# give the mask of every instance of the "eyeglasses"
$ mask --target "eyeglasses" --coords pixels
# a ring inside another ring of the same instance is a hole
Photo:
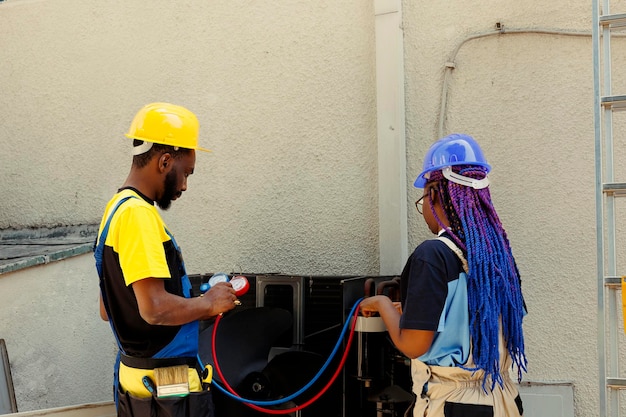
[[[432,188],[428,190],[424,190],[426,191],[424,195],[422,195],[422,197],[415,202],[415,204],[417,211],[421,214],[423,214],[423,201],[425,197],[429,196],[430,192],[432,189]]]

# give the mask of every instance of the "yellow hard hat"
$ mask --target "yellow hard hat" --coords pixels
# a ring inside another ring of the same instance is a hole
[[[212,151],[198,146],[199,123],[194,113],[184,107],[168,103],[159,102],[146,105],[135,115],[128,132],[125,136],[129,138],[144,141],[144,145],[135,147],[132,154],[136,155],[149,150],[153,143],[155,143],[177,147],[198,150],[208,152]]]

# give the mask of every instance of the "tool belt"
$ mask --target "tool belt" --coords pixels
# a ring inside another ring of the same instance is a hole
[[[117,391],[118,396],[117,417],[214,417],[214,406],[211,392],[207,389],[197,392],[189,392],[181,396],[158,397],[155,393],[150,397],[137,397],[122,389],[120,384]],[[196,358],[183,357],[165,358],[139,358],[120,354],[120,360],[125,366],[137,369],[152,369],[182,366],[198,370],[198,363]]]
[[[173,397],[161,398],[154,396],[146,398],[138,398],[128,393],[124,393],[118,388],[119,399],[117,413],[117,417],[214,417],[214,405],[212,399],[211,391],[192,392],[183,397]]]

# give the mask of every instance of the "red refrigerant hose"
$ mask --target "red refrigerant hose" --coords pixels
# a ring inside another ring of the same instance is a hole
[[[335,381],[344,365],[350,349],[355,329],[358,313],[360,308],[356,308],[354,314],[347,345],[337,369],[336,370],[327,384],[313,398],[298,406],[288,409],[282,409],[278,410],[272,409],[268,409],[252,404],[243,402],[252,409],[270,414],[278,415],[291,413],[302,409],[313,403],[322,396]],[[240,398],[241,398],[228,383],[224,377],[217,361],[216,346],[216,336],[218,324],[220,322],[222,315],[218,315],[214,324],[212,335],[212,353],[215,369],[226,389],[232,394]]]

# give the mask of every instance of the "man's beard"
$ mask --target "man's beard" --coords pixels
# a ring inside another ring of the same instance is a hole
[[[156,201],[157,206],[163,210],[167,210],[170,208],[172,201],[175,197],[179,197],[181,193],[177,189],[176,184],[178,183],[176,174],[174,171],[170,171],[166,176],[164,183],[164,192],[160,199]]]

